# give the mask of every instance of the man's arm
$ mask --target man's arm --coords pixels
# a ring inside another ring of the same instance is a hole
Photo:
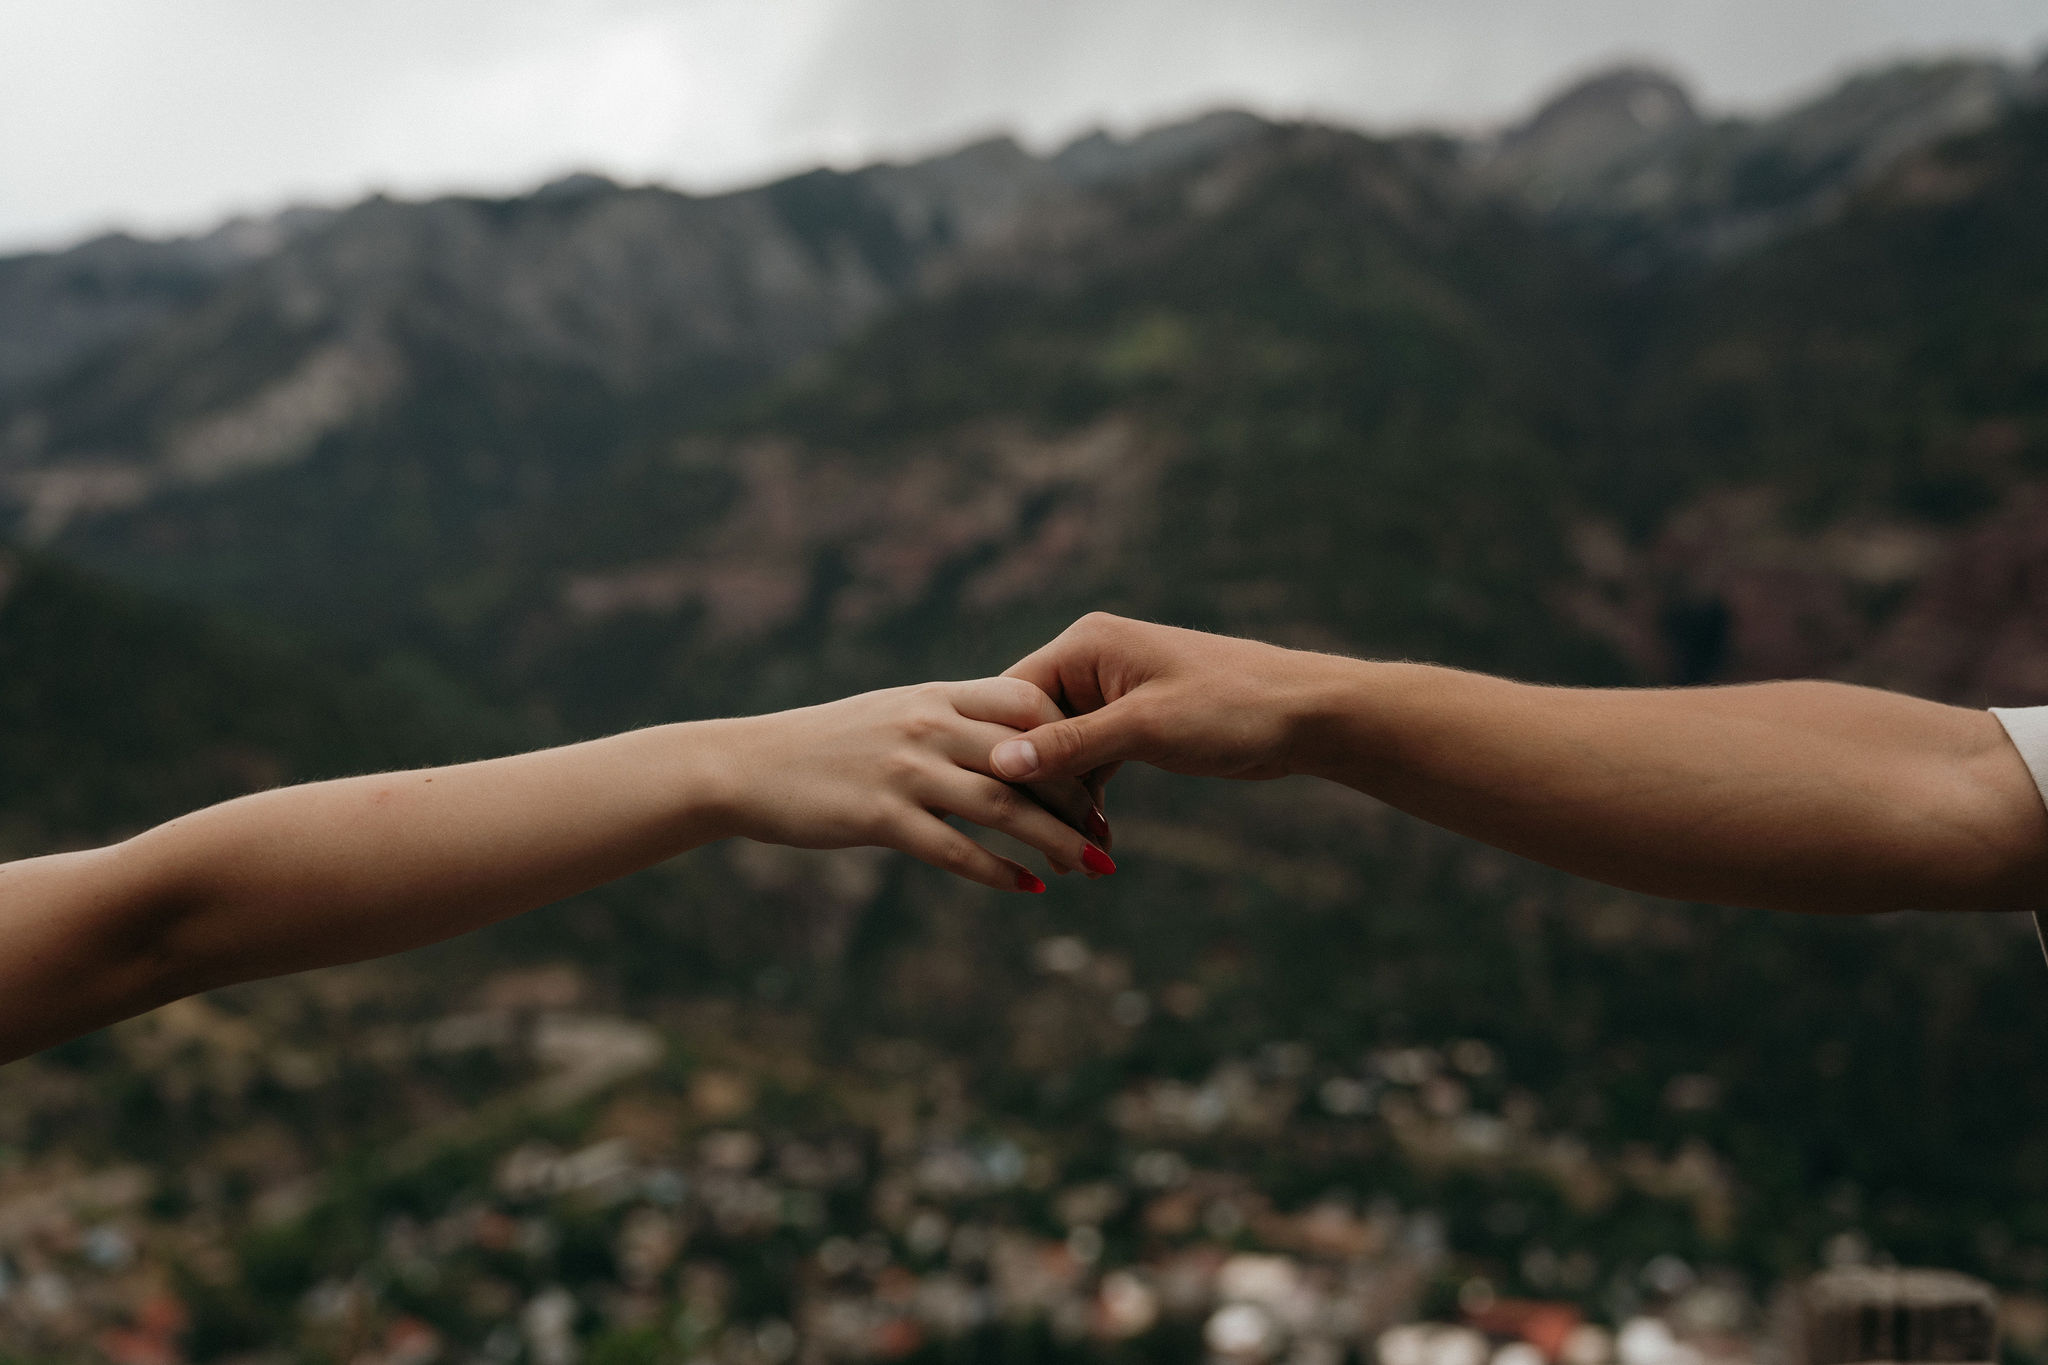
[[[1187,773],[1254,778],[1305,772],[1353,786],[1431,822],[1573,873],[1654,895],[1829,913],[1918,908],[2027,909],[2048,905],[2048,816],[2028,771],[1993,715],[1848,685],[1808,681],[1676,690],[1600,690],[1539,687],[1432,666],[1342,659],[1095,615],[1011,669],[1077,714],[996,748],[992,766],[1010,779],[1093,773],[1128,758]]]
[[[0,1062],[203,988],[402,951],[535,908],[717,838],[739,836],[820,849],[868,844],[894,847],[961,876],[1007,891],[1044,890],[1040,879],[943,822],[948,814],[1010,834],[1044,853],[1056,870],[1109,865],[1071,825],[986,772],[986,756],[997,741],[1057,714],[1041,692],[1010,679],[898,688],[777,715],[656,727],[597,741],[479,763],[326,782],[253,795],[181,817],[115,846],[0,865]],[[1042,787],[1041,797],[1084,824],[1088,795],[1072,782]]]

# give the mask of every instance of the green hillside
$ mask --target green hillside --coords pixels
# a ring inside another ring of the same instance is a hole
[[[1664,487],[1647,496],[1667,500],[1715,480],[1760,480],[1781,486],[1812,520],[1872,506],[1935,521],[1965,520],[1998,503],[2047,461],[2048,255],[2039,231],[2039,206],[2048,187],[2048,109],[2019,112],[1992,131],[1945,144],[1898,167],[1838,222],[1750,259],[1674,287],[1659,344],[1647,354],[1632,395],[1643,450],[1655,450]]]
[[[1117,229],[905,313],[766,396],[670,391],[614,398],[587,380],[469,366],[433,338],[407,337],[418,382],[371,424],[334,435],[304,463],[166,494],[80,525],[64,544],[131,580],[423,649],[480,683],[563,708],[578,727],[816,696],[888,677],[989,667],[1068,615],[1104,599],[1209,624],[1334,632],[1336,641],[1571,676],[1603,671],[1598,648],[1502,627],[1547,613],[1541,587],[1566,572],[1558,522],[1609,440],[1611,282],[1525,216],[1459,189],[1444,152],[1307,129],[1273,131],[1225,153],[1206,173],[1230,182],[1231,198],[1201,216],[1181,212],[1192,176],[1158,177],[1104,197]],[[804,605],[788,618],[702,628],[703,592],[680,587],[669,609],[575,609],[614,578],[722,557],[747,561]],[[1045,525],[1091,517],[1117,544],[1080,578],[1044,563],[1007,591],[1037,609],[1014,629],[947,599],[978,567],[1024,552]],[[909,577],[865,581],[888,539],[916,532],[894,518],[964,509],[982,485],[1006,506]],[[1141,467],[1120,453],[1074,471],[1028,470],[1024,446],[1055,446],[1108,423],[1150,450]],[[775,660],[845,656],[850,666],[763,697],[757,679]],[[806,524],[755,537],[739,529],[771,495],[793,497]],[[741,448],[766,439],[791,453],[787,470],[749,480]],[[834,515],[815,515],[826,481],[860,479],[868,490]],[[874,597],[859,630],[815,629],[845,599]],[[945,489],[912,492],[930,469]]]
[[[509,743],[515,731],[424,667],[350,665],[219,625],[190,608],[139,595],[37,555],[0,551],[0,821],[9,857],[129,831],[213,801],[282,783],[483,755]]]

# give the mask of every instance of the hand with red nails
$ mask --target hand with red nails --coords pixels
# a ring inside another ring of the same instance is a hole
[[[2025,760],[1996,715],[1871,689],[1811,680],[1677,689],[1582,689],[1536,686],[1430,665],[1341,658],[1093,614],[1008,670],[1068,713],[994,746],[988,767],[1013,783],[1081,778],[1096,795],[1120,762],[1139,759],[1174,773],[1256,779],[1299,773],[1336,780],[1441,826],[1564,870],[1637,891],[1689,900],[1822,912],[1923,908],[2032,909],[2048,905],[2048,708],[2002,714],[2034,748]]]
[[[1041,690],[1014,678],[990,678],[972,681],[922,684],[864,694],[808,708],[721,723],[747,781],[735,788],[733,833],[765,842],[813,848],[877,845],[894,848],[947,871],[1001,890],[1043,891],[1043,882],[1020,865],[998,856],[944,821],[947,814],[1008,835],[1042,853],[1057,873],[1079,868],[1095,876],[1115,869],[1083,829],[1107,829],[1084,784],[1070,778],[1037,783],[1028,793],[990,775],[986,759],[993,745],[1062,715]]]

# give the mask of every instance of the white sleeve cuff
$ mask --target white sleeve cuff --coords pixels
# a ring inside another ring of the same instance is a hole
[[[2048,705],[2024,708],[1990,708],[1991,712],[2000,722],[2029,771],[2044,803],[2048,805]],[[2048,958],[2048,912],[2036,910],[2033,917],[2044,955]]]
[[[1999,720],[2030,772],[2044,802],[2048,802],[2048,705],[2024,708],[1990,708],[1992,714]]]

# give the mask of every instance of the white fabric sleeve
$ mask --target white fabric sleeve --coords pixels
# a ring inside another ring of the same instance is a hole
[[[1990,708],[1991,712],[2000,722],[2029,771],[2044,802],[2048,805],[2048,705],[2023,708]],[[2037,910],[2033,916],[2044,957],[2048,959],[2048,912]]]

